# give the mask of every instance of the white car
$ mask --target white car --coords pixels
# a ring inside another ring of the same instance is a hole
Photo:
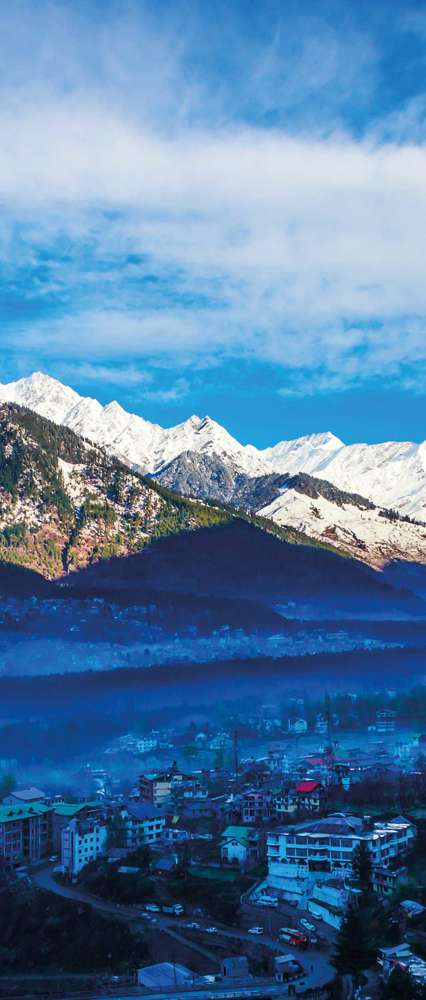
[[[190,922],[184,925],[186,929],[193,930],[197,930],[201,927],[200,926],[197,922]]]
[[[315,932],[316,928],[313,924],[303,917],[299,922],[302,927],[310,932]]]
[[[214,926],[210,926],[210,927],[205,928],[206,933],[213,934],[218,933],[218,929]]]
[[[152,913],[156,913],[160,912],[160,907],[156,904],[153,903],[145,905],[145,909],[146,911]]]
[[[265,929],[261,926],[255,926],[248,929],[248,933],[254,935],[263,935]]]

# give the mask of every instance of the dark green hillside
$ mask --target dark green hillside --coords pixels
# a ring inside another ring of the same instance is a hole
[[[140,476],[79,437],[69,429],[60,427],[33,412],[12,404],[0,406],[0,561],[32,568],[50,579],[98,560],[140,551],[151,540],[178,532],[227,522],[231,516],[229,512],[185,499]]]

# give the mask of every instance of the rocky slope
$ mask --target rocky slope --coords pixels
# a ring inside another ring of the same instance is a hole
[[[380,569],[394,560],[426,563],[426,525],[401,514],[378,507],[370,500],[358,494],[346,492],[326,481],[303,473],[293,475],[273,473],[257,477],[250,477],[232,467],[218,455],[200,456],[193,452],[185,452],[157,474],[157,479],[170,488],[194,497],[208,497],[214,500],[221,498],[234,507],[250,511],[281,526],[291,527],[306,534],[320,542],[332,544],[335,548]]]

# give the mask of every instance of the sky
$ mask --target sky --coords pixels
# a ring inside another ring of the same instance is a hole
[[[29,2],[0,3],[0,254],[1,382],[41,370],[104,402],[117,398],[124,407],[166,425],[206,412],[243,441],[265,446],[281,439],[330,429],[346,442],[425,438],[426,387],[426,3],[389,0],[199,0]]]

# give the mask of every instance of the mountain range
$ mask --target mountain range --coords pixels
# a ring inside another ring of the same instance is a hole
[[[217,501],[255,513],[277,525],[294,530],[351,555],[379,569],[396,560],[426,564],[426,443],[394,442],[346,445],[331,433],[313,434],[263,449],[241,444],[212,418],[192,416],[177,426],[165,429],[125,410],[115,401],[103,407],[98,401],[81,396],[72,389],[41,373],[36,373],[27,378],[0,386],[0,401],[23,406],[86,439],[137,473],[142,473],[177,493],[200,500]]]

